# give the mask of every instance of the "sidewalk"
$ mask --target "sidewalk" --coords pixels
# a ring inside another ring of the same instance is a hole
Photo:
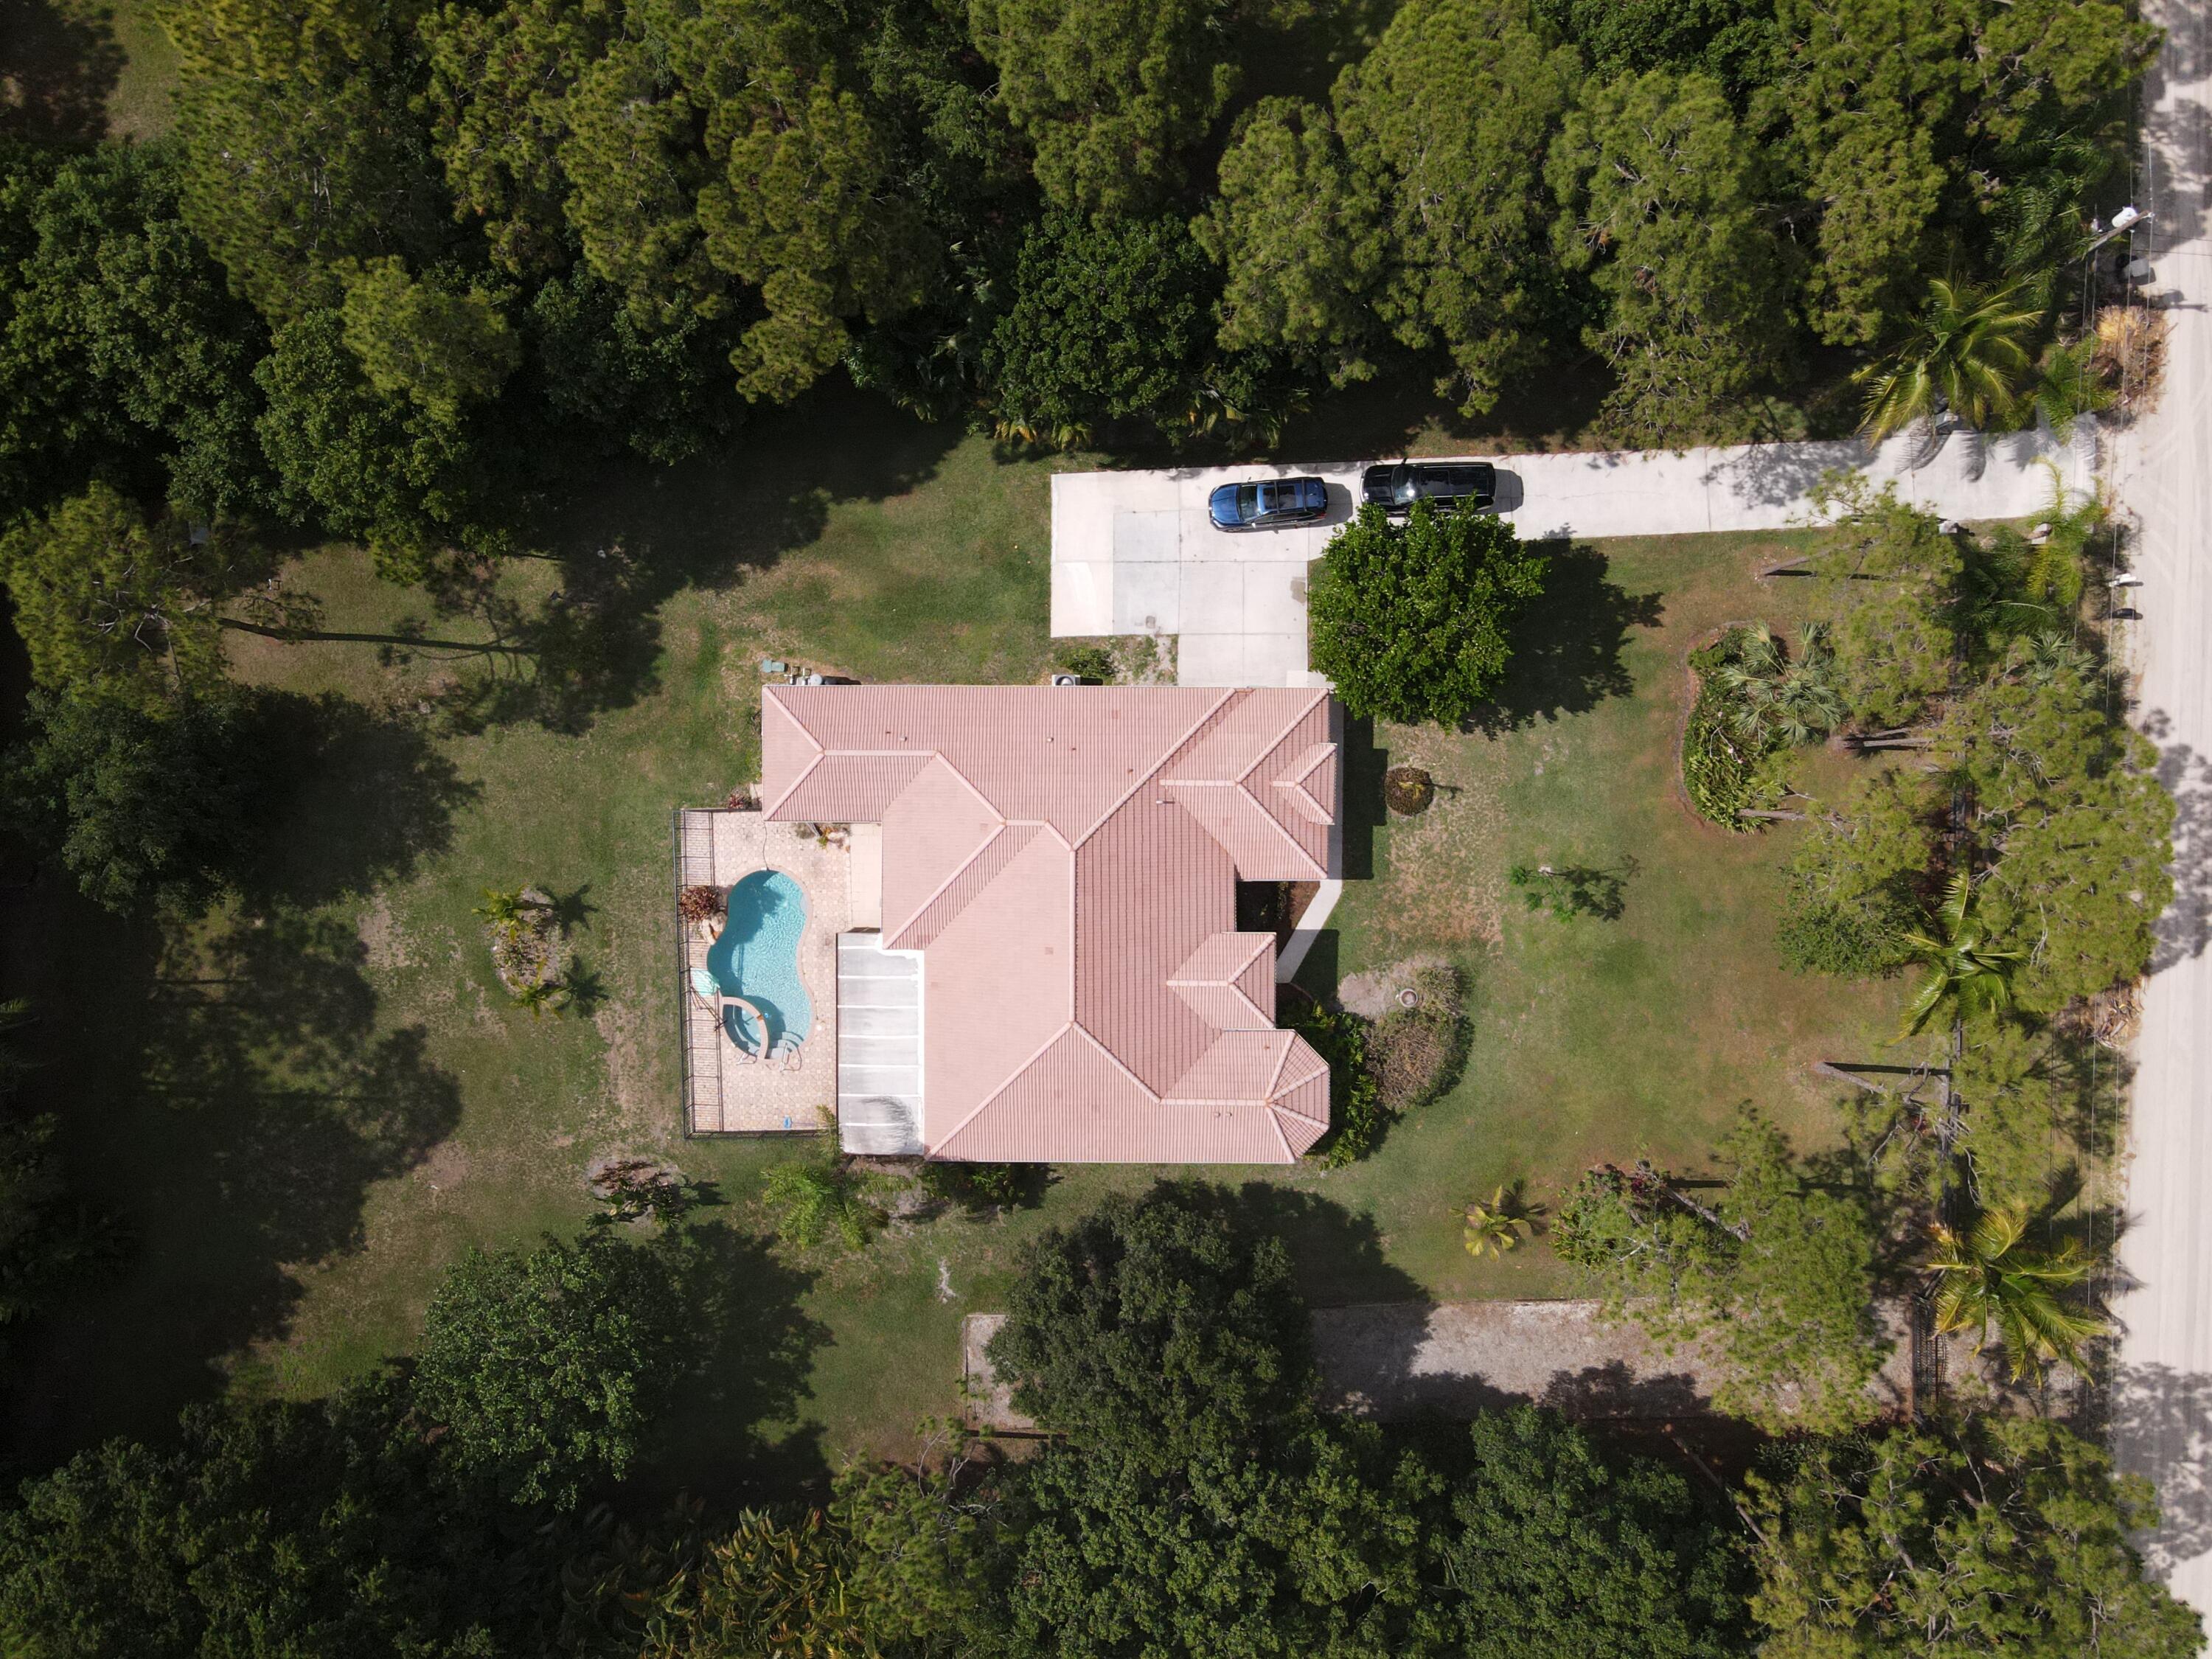
[[[1179,635],[1179,681],[1187,685],[1307,686],[1306,569],[1352,512],[1365,462],[1059,474],[1052,479],[1051,633],[1055,638],[1147,633]],[[1577,453],[1492,458],[1499,469],[1499,513],[1525,537],[1597,538],[1788,528],[1810,516],[1808,494],[1826,471],[1859,467],[1877,481],[1895,481],[1902,496],[1948,517],[1976,520],[2023,518],[2042,512],[2052,496],[2051,463],[2070,489],[2091,488],[2098,454],[2093,422],[2083,422],[2072,443],[2061,445],[2045,431],[1984,440],[1972,433],[1954,434],[1917,472],[1907,469],[1915,441],[1900,435],[1875,451],[1856,441],[1661,452]],[[1298,474],[1319,476],[1328,484],[1332,511],[1322,525],[1281,531],[1228,534],[1212,528],[1206,517],[1206,495],[1223,481]]]

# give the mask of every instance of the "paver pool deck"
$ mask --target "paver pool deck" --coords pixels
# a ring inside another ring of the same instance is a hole
[[[708,884],[725,889],[755,870],[776,868],[797,880],[805,896],[806,917],[799,947],[799,975],[813,1003],[814,1022],[795,1073],[770,1061],[744,1065],[714,1012],[689,989],[690,973],[706,965],[712,939],[696,926],[684,931],[682,996],[684,1009],[686,1126],[690,1133],[818,1133],[833,1107],[836,1087],[836,939],[854,921],[854,859],[851,843],[823,846],[808,828],[768,821],[760,811],[685,808],[678,815],[678,885]]]
[[[1052,479],[1051,633],[1054,637],[1145,635],[1178,636],[1178,682],[1188,686],[1308,686],[1318,684],[1307,659],[1308,567],[1353,511],[1365,462],[1059,473]],[[1584,538],[1780,529],[1811,521],[1811,494],[1826,471],[1851,469],[1897,486],[1900,498],[1957,520],[2015,519],[2044,512],[2052,495],[2052,467],[2069,490],[2093,489],[2098,448],[2094,419],[2084,419],[2067,442],[2045,430],[1991,437],[1954,432],[1929,457],[1908,434],[1873,449],[1856,441],[1771,444],[1687,450],[1485,456],[1498,467],[1498,513],[1527,538],[1566,536]],[[1316,475],[1327,483],[1330,511],[1318,525],[1236,534],[1212,528],[1206,512],[1208,492],[1224,481]]]

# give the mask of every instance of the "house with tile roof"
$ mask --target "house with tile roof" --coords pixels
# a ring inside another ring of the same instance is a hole
[[[1276,935],[1237,930],[1237,883],[1327,880],[1340,865],[1340,748],[1335,706],[1325,690],[1258,689],[834,685],[764,689],[763,810],[773,819],[851,824],[877,924],[839,937],[836,1042],[840,1133],[848,1150],[977,1162],[1289,1163],[1307,1151],[1328,1126],[1329,1073],[1310,1044],[1275,1024]]]

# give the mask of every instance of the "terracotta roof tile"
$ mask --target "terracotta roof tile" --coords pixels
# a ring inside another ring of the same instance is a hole
[[[769,687],[763,694],[763,787],[771,817],[884,823],[885,943],[923,951],[923,1142],[936,1157],[1024,1161],[1284,1162],[1300,1155],[1328,1125],[1327,1069],[1303,1039],[1274,1029],[1273,938],[1234,932],[1234,881],[1325,875],[1338,783],[1328,700],[1320,692],[1173,688]]]

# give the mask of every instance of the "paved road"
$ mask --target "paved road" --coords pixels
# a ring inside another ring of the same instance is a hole
[[[2114,1304],[2124,1327],[2113,1437],[2119,1460],[2158,1485],[2166,1522],[2148,1543],[2152,1565],[2197,1609],[2212,1613],[2212,959],[2205,950],[2212,917],[2212,245],[2205,219],[2212,37],[2205,1],[2148,0],[2145,14],[2168,29],[2168,42],[2149,88],[2141,202],[2158,216],[2135,244],[2153,263],[2150,289],[2170,297],[2167,371],[2160,408],[2111,444],[2109,459],[2122,505],[2139,520],[2134,567],[2142,578],[2131,653],[2142,667],[2139,721],[2161,746],[2164,777],[2183,804],[2177,857],[2181,895],[2160,926],[2161,944],[2145,999],[2133,1109],[2128,1225],[2119,1251],[2130,1289]]]
[[[1186,685],[1309,685],[1305,596],[1307,567],[1351,513],[1364,463],[1335,463],[1059,474],[1053,480],[1051,633],[1056,637],[1150,633],[1180,635],[1179,678]],[[1989,440],[1957,434],[1917,471],[1915,441],[1899,437],[1875,453],[1856,441],[1753,446],[1672,452],[1582,453],[1499,457],[1499,511],[1527,537],[1568,534],[1588,538],[1784,528],[1809,516],[1808,492],[1827,470],[1859,466],[1876,479],[1894,479],[1904,497],[1959,519],[2014,518],[2039,513],[2051,496],[2051,460],[2070,488],[2087,487],[2095,465],[2096,442],[2086,422],[2070,447],[2032,433]],[[1328,483],[1332,512],[1319,526],[1234,535],[1212,529],[1205,515],[1207,492],[1224,480],[1297,473],[1317,474]]]

